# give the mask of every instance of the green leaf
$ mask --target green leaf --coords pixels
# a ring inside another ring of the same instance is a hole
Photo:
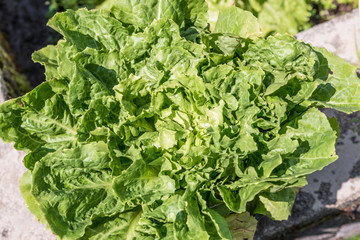
[[[92,217],[98,215],[110,216],[116,213],[123,211],[124,207],[118,199],[112,188],[112,184],[111,170],[109,166],[110,159],[109,158],[106,144],[102,142],[79,146],[73,149],[59,150],[54,153],[49,154],[36,164],[32,174],[32,187],[31,192],[35,198],[44,214],[48,224],[52,231],[62,238],[68,238],[72,239],[82,237],[86,227],[90,225],[92,221]]]
[[[360,79],[357,74],[357,70],[355,66],[328,52],[324,49],[319,49],[318,47],[317,51],[325,57],[327,62],[328,68],[328,77],[327,81],[320,84],[316,90],[310,98],[310,101],[316,102],[321,106],[332,108],[346,113],[351,113],[360,110],[360,89],[359,87]]]
[[[141,199],[145,203],[151,202],[164,196],[172,194],[175,192],[175,184],[173,180],[167,176],[160,175],[160,169],[156,166],[152,166],[139,159],[133,163],[130,167],[114,180],[114,184],[113,187],[120,200],[124,203],[131,200]]]
[[[15,142],[15,148],[29,152],[25,160],[25,165],[28,169],[32,169],[36,161],[50,152],[53,152],[60,148],[75,145],[77,138],[77,131],[78,121],[70,112],[62,96],[53,92],[49,82],[45,82],[21,98],[9,100],[0,110],[0,127],[4,138]]]
[[[130,24],[137,28],[145,28],[155,20],[158,20],[162,18],[167,19],[171,19],[183,28],[191,26],[204,27],[206,26],[207,10],[207,3],[203,0],[197,0],[193,1],[185,0],[172,0],[156,1],[152,0],[140,1],[117,1],[112,0],[106,1],[99,8],[109,10],[114,13],[116,18],[127,24]]]
[[[137,239],[135,238],[139,236],[136,230],[139,220],[142,216],[143,212],[140,207],[132,210],[123,212],[109,217],[99,217],[92,220],[92,225],[86,228],[85,235],[78,239],[102,240],[109,239],[109,240],[124,239],[128,240],[133,239]]]
[[[311,2],[317,1],[292,0],[294,1],[278,0],[236,0],[235,3],[236,6],[253,13],[257,17],[262,29],[263,36],[267,36],[271,34],[281,33],[282,34],[289,34],[293,35],[301,31],[310,27],[309,20],[311,13],[312,7]],[[323,5],[318,3],[312,3],[314,4]]]
[[[246,212],[247,213],[239,214],[232,214],[226,217],[226,222],[227,222],[232,233],[232,236],[234,240],[240,240],[247,239],[252,240],[254,236],[256,229],[257,224],[257,220],[248,213]]]
[[[189,193],[185,193],[184,198],[182,199],[185,203],[185,211],[184,211],[177,215],[176,219],[174,223],[175,227],[175,239],[211,239],[206,230],[204,220],[201,216],[197,198],[195,194]]]
[[[292,138],[297,138],[299,145],[294,154],[286,157],[288,166],[287,173],[291,175],[304,175],[309,174],[317,170],[321,170],[322,168],[335,161],[338,157],[335,151],[335,144],[337,140],[337,133],[333,129],[325,115],[315,108],[311,108],[302,116],[289,123],[286,127],[286,135]]]
[[[281,0],[267,0],[263,5],[258,15],[259,22],[263,30],[263,34],[266,36],[267,35],[275,32],[284,34],[287,33],[292,35],[297,33],[302,30],[306,29],[310,27],[309,23],[310,14],[310,10],[311,6],[306,3],[308,2],[301,0],[295,0],[291,1]]]
[[[314,107],[325,106],[348,112],[358,110],[357,76],[354,67],[337,58],[287,35],[278,35],[266,38],[259,37],[259,28],[254,16],[237,8],[229,8],[222,13],[215,34],[206,29],[206,8],[204,1],[164,1],[131,1],[109,2],[106,10],[89,10],[70,11],[54,16],[49,24],[65,37],[54,46],[49,46],[33,54],[34,60],[45,66],[47,81],[23,97],[9,100],[0,106],[0,137],[7,142],[14,142],[17,149],[27,151],[24,163],[31,173],[24,176],[21,188],[30,210],[47,224],[60,239],[166,239],[233,239],[252,238],[256,224],[249,214],[260,213],[276,219],[286,219],[290,212],[297,189],[307,184],[306,176],[322,168],[336,160],[335,146],[339,126]],[[264,5],[252,0],[252,8],[261,9]]]
[[[34,197],[31,193],[32,176],[30,171],[26,171],[22,176],[20,179],[20,185],[19,185],[22,196],[25,200],[26,206],[29,210],[37,219],[39,221],[44,224],[46,224],[46,220],[44,214],[40,209],[39,205],[36,201]]]
[[[294,189],[289,188],[291,189],[285,189],[275,193],[264,193],[260,195],[259,196],[259,200],[263,205],[265,211],[257,210],[255,210],[256,213],[265,214],[269,213],[269,214],[273,219],[280,220],[286,220],[291,213],[291,210],[295,200],[296,196]]]
[[[48,45],[48,46],[44,48],[33,53],[32,58],[34,62],[37,62],[41,64],[46,68],[46,72],[45,73],[47,79],[51,79],[57,77],[58,59],[56,46],[50,45]]]
[[[256,18],[252,13],[248,12],[236,7],[230,7],[223,10],[219,13],[218,19],[216,23],[214,32],[223,33],[229,33],[243,38],[247,38],[251,36],[257,36],[261,34],[260,26]]]
[[[128,32],[119,21],[111,17],[106,13],[99,11],[89,11],[84,9],[80,9],[77,11],[69,10],[64,13],[55,15],[48,23],[48,25],[63,35],[67,41],[71,42],[77,49],[82,50],[86,48],[93,48],[98,50],[103,49],[120,49],[125,43]]]

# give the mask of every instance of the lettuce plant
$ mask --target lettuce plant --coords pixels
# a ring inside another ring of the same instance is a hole
[[[236,0],[236,5],[246,10],[250,11],[258,18],[263,30],[263,34],[266,35],[277,33],[284,33],[295,34],[303,30],[311,27],[310,18],[312,9],[311,5],[308,0],[294,0],[290,1],[286,0]]]
[[[7,142],[15,142],[14,148],[27,152],[24,163],[29,170],[22,178],[21,189],[29,209],[61,239],[234,239],[251,238],[254,228],[250,214],[262,214],[278,220],[286,219],[290,213],[298,189],[307,184],[306,176],[336,160],[335,145],[338,134],[338,126],[335,119],[329,119],[316,107],[329,107],[348,113],[360,110],[360,83],[355,67],[321,49],[316,49],[288,35],[277,35],[262,39],[256,18],[250,13],[235,7],[228,8],[221,13],[213,33],[207,29],[207,4],[201,0],[183,0],[161,1],[146,0],[142,1],[122,1],[104,6],[105,10],[71,10],[55,15],[48,24],[65,37],[56,46],[50,45],[34,53],[33,59],[45,66],[47,80],[25,96],[7,101],[0,106],[0,137]]]
[[[52,1],[48,1],[49,7],[49,11],[47,14],[48,17],[52,17],[55,13],[59,11],[63,11],[67,9],[73,9],[75,10],[79,8],[85,7],[89,9],[93,9],[94,8],[98,5],[102,3],[105,0],[50,0]]]
[[[295,34],[312,26],[311,20],[320,21],[328,20],[330,17],[330,12],[336,10],[337,6],[334,0],[294,0],[290,1],[286,0],[207,0],[209,4],[210,25],[214,25],[219,12],[223,8],[230,5],[235,5],[245,10],[250,11],[257,17],[262,28],[264,36],[277,33],[284,33]],[[358,0],[337,0],[336,3],[350,6],[354,8],[358,7]]]

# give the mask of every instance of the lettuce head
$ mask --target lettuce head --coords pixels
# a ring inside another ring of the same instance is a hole
[[[348,113],[360,110],[360,83],[355,67],[321,49],[317,49],[288,35],[277,35],[266,38],[260,37],[261,29],[255,17],[250,13],[235,7],[228,8],[221,12],[213,33],[207,27],[207,4],[201,0],[163,0],[121,1],[109,2],[98,10],[79,9],[57,14],[49,21],[49,25],[65,37],[55,45],[50,45],[34,53],[33,60],[45,66],[47,80],[29,93],[19,98],[9,100],[0,106],[0,137],[7,142],[15,142],[14,148],[27,152],[24,162],[29,171],[23,176],[21,188],[29,209],[61,239],[169,239],[190,240],[251,238],[257,223],[250,215],[261,214],[280,221],[289,216],[298,189],[307,184],[306,176],[336,160],[335,146],[338,128],[336,120],[327,118],[317,107],[328,107]]]

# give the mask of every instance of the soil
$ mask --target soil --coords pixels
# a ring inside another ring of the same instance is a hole
[[[332,19],[336,17],[352,11],[354,9],[353,8],[352,4],[339,4],[336,0],[335,2],[336,8],[330,10],[323,13],[323,16],[320,16],[322,11],[323,11],[319,5],[319,4],[314,3],[313,5],[312,3],[312,7],[314,11],[314,12],[311,17],[310,20],[312,23],[312,25],[316,25]]]
[[[39,64],[35,64],[31,59],[31,54],[35,51],[40,49],[48,45],[48,41],[51,31],[46,25],[47,20],[45,16],[48,10],[48,6],[46,6],[45,1],[37,0],[0,0],[0,26],[11,47],[12,51],[16,57],[16,63],[18,68],[27,78],[33,87],[36,86],[45,80],[44,73],[44,68]]]

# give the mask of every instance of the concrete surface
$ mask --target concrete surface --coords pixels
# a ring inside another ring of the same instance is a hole
[[[310,29],[297,34],[296,37],[301,40],[307,43],[311,43],[313,46],[326,48],[327,50],[336,54],[340,57],[354,64],[360,64],[356,52],[356,43],[360,49],[360,21],[358,17],[359,13],[358,9],[352,10],[352,12],[336,18],[333,20],[317,25]]]
[[[14,149],[12,144],[6,144],[0,140],[0,240],[54,240],[55,236],[50,231],[46,229],[44,225],[39,223],[26,207],[19,189],[19,179],[26,170],[22,162],[23,158],[25,154]],[[4,83],[3,74],[0,67],[0,103],[4,102],[5,98],[7,95]]]
[[[19,188],[19,179],[26,170],[23,166],[22,161],[24,154],[15,150],[14,149],[11,144],[6,144],[2,142],[0,144],[0,157],[1,161],[0,176],[0,240],[52,240],[56,237],[48,230],[46,230],[45,226],[37,221],[33,215],[29,212],[21,195]]]
[[[346,239],[352,236],[359,234],[360,228],[360,152],[360,113],[356,113],[348,115],[327,109],[323,111],[330,117],[336,117],[340,124],[341,134],[336,147],[339,158],[336,162],[313,174],[308,177],[309,184],[301,190],[298,195],[292,212],[292,216],[286,221],[280,222],[272,221],[265,217],[260,220],[255,239],[259,240],[274,239],[300,239],[305,240],[318,239]],[[359,9],[353,10],[353,12],[337,18],[333,20],[316,26],[306,31],[300,33],[295,36],[299,39],[318,47],[324,47],[329,51],[334,53],[346,60],[355,64],[359,64],[356,52],[355,41],[355,32],[356,32],[358,44],[360,48],[360,26]],[[345,214],[348,221],[333,221],[342,214]]]

